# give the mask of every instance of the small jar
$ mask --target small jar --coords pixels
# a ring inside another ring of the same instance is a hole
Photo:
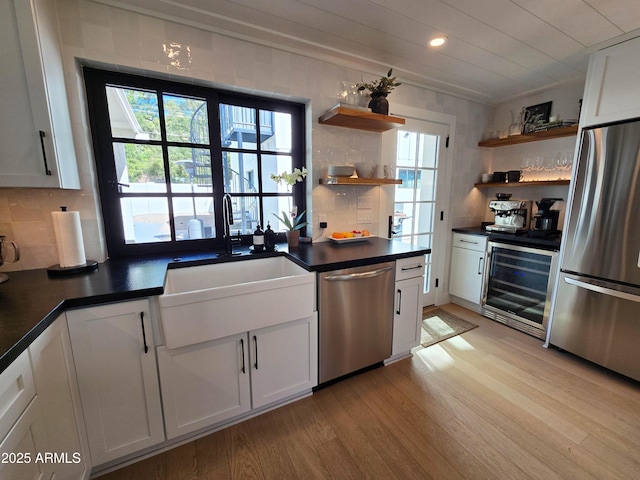
[[[265,234],[262,230],[259,224],[258,224],[253,234],[253,247],[254,251],[260,251],[264,250],[265,246]]]

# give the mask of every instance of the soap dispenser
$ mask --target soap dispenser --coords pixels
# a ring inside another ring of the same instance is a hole
[[[275,249],[275,232],[271,229],[270,224],[271,223],[267,223],[267,227],[264,233],[264,246],[267,252],[268,251],[274,251]]]
[[[257,252],[264,250],[265,246],[265,234],[262,230],[259,224],[258,224],[253,234],[253,250]]]

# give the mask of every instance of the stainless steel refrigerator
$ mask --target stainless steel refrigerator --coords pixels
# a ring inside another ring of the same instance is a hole
[[[549,343],[598,364],[640,381],[640,120],[602,127],[583,129],[578,154],[578,162],[566,228],[563,237],[564,247],[553,312]]]

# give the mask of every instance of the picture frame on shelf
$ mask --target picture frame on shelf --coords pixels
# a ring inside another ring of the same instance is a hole
[[[525,109],[525,121],[522,133],[526,134],[534,132],[538,126],[549,122],[552,104],[550,100],[549,102],[527,107]]]

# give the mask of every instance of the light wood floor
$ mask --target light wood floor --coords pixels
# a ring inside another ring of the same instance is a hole
[[[104,476],[100,480],[139,479],[364,479],[580,479],[640,479],[640,384],[623,379],[562,352],[542,348],[542,342],[452,304],[445,309],[480,326],[476,329],[415,353],[414,357],[365,373],[320,390],[310,397]]]

